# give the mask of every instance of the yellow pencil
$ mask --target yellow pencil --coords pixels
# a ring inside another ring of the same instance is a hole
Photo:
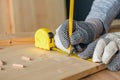
[[[69,17],[69,28],[68,26],[69,34],[69,39],[71,37],[73,29],[73,21],[74,9],[74,0],[70,0],[70,4]],[[71,53],[72,48],[71,43],[68,49],[70,50],[70,51],[68,55],[72,54]]]

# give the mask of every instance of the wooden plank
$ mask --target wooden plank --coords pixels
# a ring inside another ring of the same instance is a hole
[[[10,9],[11,15],[10,13],[11,17],[11,24],[13,28],[13,32],[14,31],[13,33],[18,32],[21,32],[24,31],[22,32],[29,31],[27,32],[35,30],[37,26],[36,25],[35,17],[34,12],[32,1],[32,0],[27,1],[29,0],[11,0],[9,1],[10,5]]]
[[[111,27],[109,31],[110,32],[119,32],[120,30],[120,19],[117,19],[112,22]]]
[[[0,34],[3,34],[10,33],[10,25],[9,12],[8,5],[9,7],[8,2],[8,0],[0,0]]]
[[[10,46],[11,40],[10,36],[7,34],[1,34],[0,37],[0,47],[3,46]]]
[[[6,62],[6,66],[2,67],[5,69],[1,71],[0,72],[0,80],[33,80],[33,79],[38,80],[59,80],[63,79],[68,80],[72,80],[79,79],[83,77],[91,74],[101,70],[105,68],[105,66],[100,64],[90,62],[80,59],[76,59],[66,56],[68,55],[63,55],[60,53],[53,51],[47,51],[37,48],[35,48],[33,44],[29,44],[31,45],[23,45],[8,47],[0,50],[0,59],[5,61]],[[26,66],[25,68],[21,69],[17,69],[12,67],[12,63],[13,65],[14,63],[18,64],[22,64]],[[27,56],[32,58],[33,59],[32,61],[28,62],[21,60],[22,55],[23,56]]]
[[[33,31],[32,32],[38,29],[38,28],[45,27],[50,28],[54,33],[55,29],[56,28],[57,28],[59,24],[61,24],[65,19],[65,1],[63,0],[51,0],[53,1],[47,0],[9,0],[10,8],[10,14],[11,23],[13,30],[12,28],[13,33],[24,32],[29,32]]]
[[[12,45],[18,45],[29,44],[34,43],[34,32],[26,32],[22,33],[12,34],[11,36],[12,40],[11,38]]]
[[[65,4],[65,0],[51,0],[53,1],[47,0],[34,0],[35,10],[37,17],[37,26],[38,24],[39,28],[44,27],[48,28],[52,30],[52,32],[55,32],[55,30],[62,22],[63,24],[63,22],[66,18],[66,11]]]
[[[85,78],[79,80],[120,80],[120,71],[116,72],[113,72],[108,70],[105,70],[98,72],[95,74],[89,76]]]
[[[22,46],[23,45],[19,46],[14,46],[9,48],[1,49],[0,50],[0,59],[7,61],[10,61],[10,63],[7,63],[8,65],[4,67],[6,71],[0,72],[0,79],[5,80],[7,80],[6,77],[7,79],[6,75],[8,75],[8,79],[11,80],[16,79],[20,80],[31,79],[48,79],[48,78],[52,80],[61,79],[67,79],[69,80],[78,79],[96,72],[101,70],[105,68],[105,66],[103,65],[98,64],[94,63],[91,63],[84,60],[78,60],[68,57],[62,55],[56,52],[52,51],[45,51],[34,47],[34,45],[28,45]],[[24,62],[18,60],[18,58],[22,58],[20,57],[24,55],[29,56],[33,58],[34,58],[35,62],[34,61],[31,63],[25,63],[28,67],[29,68],[23,69],[23,70],[19,72],[15,70],[11,67],[12,63],[14,63],[18,61],[18,63],[24,63]],[[29,37],[31,36],[30,33],[19,33],[21,34],[13,35],[12,35],[12,39],[13,37],[17,43],[18,40],[18,43],[22,41],[27,41],[31,40],[25,37],[27,36]],[[3,39],[7,39],[11,38],[9,35],[3,35],[1,38],[5,43],[10,41],[6,41]],[[14,74],[20,74],[19,76]],[[46,78],[45,74],[46,75],[49,76]],[[117,29],[116,28],[116,27],[112,27],[113,28]],[[10,73],[13,71],[13,72],[11,75]],[[117,27],[118,28],[119,28],[119,24]],[[32,74],[36,74],[37,75],[32,75]],[[42,75],[39,77],[37,76]],[[38,70],[39,72],[36,71]],[[43,75],[41,74],[44,73]],[[24,74],[26,75],[21,75]],[[116,25],[115,23],[114,25]],[[21,41],[20,39],[21,37]],[[54,69],[53,67],[54,65]],[[59,72],[59,76],[58,74]],[[30,79],[29,78],[30,75]],[[20,78],[21,77],[23,78]]]
[[[16,45],[29,44],[34,43],[34,33],[32,32],[24,32],[24,33],[10,34],[8,34],[0,35],[0,46],[7,46]]]

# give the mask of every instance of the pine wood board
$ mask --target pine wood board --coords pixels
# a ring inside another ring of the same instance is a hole
[[[53,1],[47,0],[9,0],[10,16],[12,29],[13,33],[24,32],[29,32],[37,30],[39,28],[40,28],[44,27],[49,28],[54,32],[56,30],[54,29],[58,27],[58,25],[59,25],[64,21],[66,17],[64,16],[66,16],[65,7],[65,0],[51,0]]]
[[[10,25],[11,27],[10,23],[9,12],[8,6],[9,8],[8,1],[9,0],[0,0],[0,34],[10,33]]]
[[[37,48],[34,47],[34,44],[30,44],[28,45],[16,45],[9,47],[5,47],[7,48],[0,49],[0,59],[6,62],[6,65],[3,66],[4,70],[0,71],[0,80],[62,80],[60,79],[69,80],[76,80],[99,71],[105,69],[106,67],[105,65],[89,62],[81,59],[77,59],[70,57],[67,56],[55,51],[48,51]],[[13,64],[16,63],[17,63],[25,65],[26,67],[22,69],[17,69],[12,67],[12,63]],[[23,56],[28,56],[32,58],[33,60],[29,62],[28,62],[21,60],[22,55]]]
[[[34,32],[26,32],[22,33],[10,34],[6,34],[0,35],[0,46],[7,46],[16,45],[29,44],[34,43]]]
[[[40,28],[44,27],[49,28],[54,32],[55,32],[55,30],[58,26],[59,25],[64,21],[66,17],[65,4],[65,0],[51,0],[53,1],[47,0],[0,0],[0,34],[10,34],[22,32],[32,32]]]
[[[120,20],[118,19],[117,19],[112,22],[111,27],[109,31],[110,32],[119,32],[120,30]]]
[[[101,71],[96,73],[92,75],[86,77],[82,79],[79,80],[120,80],[120,71],[114,72],[107,70],[103,70]]]

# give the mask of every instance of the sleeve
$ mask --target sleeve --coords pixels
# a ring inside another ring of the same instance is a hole
[[[89,13],[87,17],[86,16],[86,20],[93,19],[99,19],[103,24],[105,31],[105,32],[109,32],[108,31],[110,27],[111,23],[116,16],[117,16],[120,11],[120,0],[94,0],[93,4]]]

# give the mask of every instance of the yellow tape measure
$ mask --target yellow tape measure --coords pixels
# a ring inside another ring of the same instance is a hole
[[[42,48],[43,49],[50,50],[51,47],[55,47],[54,40],[53,36],[55,36],[53,34],[49,29],[45,28],[40,28],[42,29],[38,29],[35,34],[35,47]]]

